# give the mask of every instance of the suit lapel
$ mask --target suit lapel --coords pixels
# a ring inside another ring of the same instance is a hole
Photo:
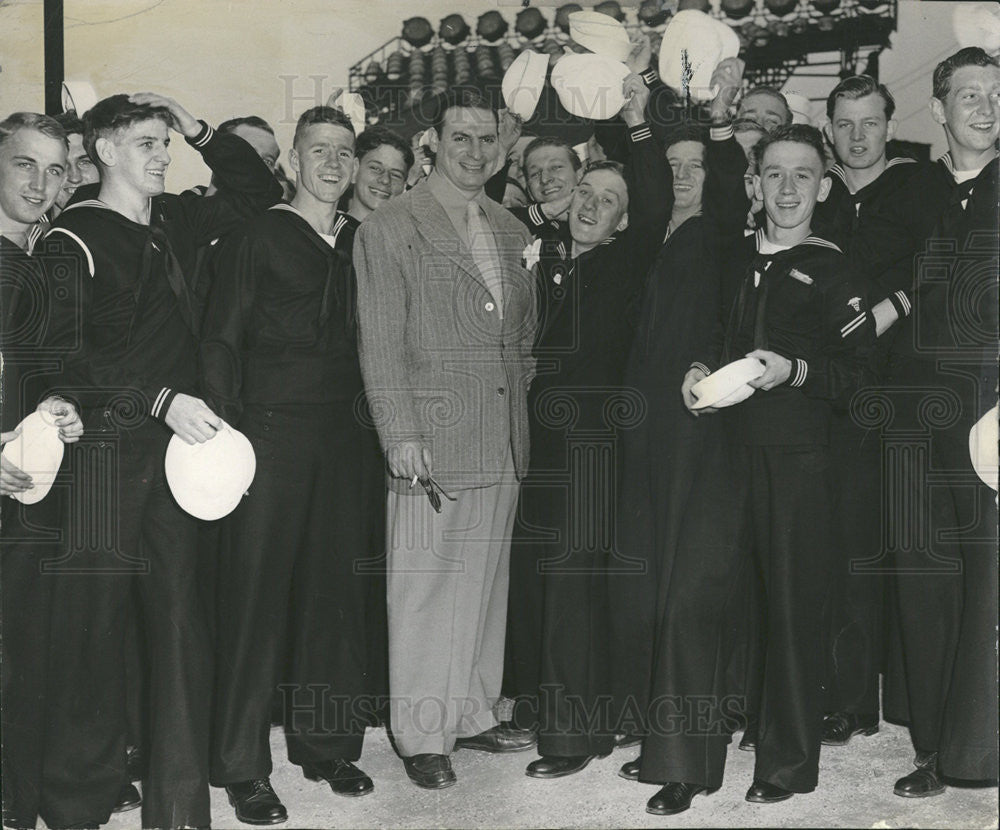
[[[471,251],[459,235],[443,207],[433,196],[424,183],[413,189],[412,214],[418,231],[424,239],[466,274],[485,287],[485,283],[474,263]]]

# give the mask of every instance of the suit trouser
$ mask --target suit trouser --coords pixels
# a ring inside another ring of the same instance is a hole
[[[171,433],[162,425],[149,421],[131,430],[89,430],[72,452],[73,482],[67,514],[69,551],[51,566],[53,615],[50,636],[49,686],[73,689],[72,700],[47,710],[48,734],[60,738],[57,746],[47,746],[43,777],[42,814],[48,824],[60,826],[81,821],[80,815],[44,810],[50,799],[98,799],[101,808],[81,820],[106,821],[125,781],[126,701],[124,630],[131,617],[128,607],[134,586],[138,588],[145,622],[143,630],[149,661],[149,724],[148,769],[143,784],[142,823],[144,827],[202,826],[210,822],[207,765],[211,656],[206,613],[196,582],[196,525],[171,498],[163,471],[163,455]]]
[[[450,754],[457,738],[475,735],[497,725],[493,709],[499,697],[502,679],[508,590],[510,542],[519,490],[510,453],[499,483],[490,486],[452,492],[457,501],[442,500],[442,513],[435,513],[421,489],[403,495],[389,490],[387,504],[390,724],[398,751],[405,757],[423,753]]]
[[[78,578],[46,570],[66,552],[66,523],[61,509],[65,501],[65,482],[59,482],[42,502],[24,506],[8,498],[1,499],[3,536],[0,546],[0,591],[2,595],[2,769],[4,822],[14,826],[34,827],[39,816],[50,826],[105,822],[123,783],[122,771],[86,763],[97,748],[115,750],[102,714],[103,683],[115,680],[98,675],[103,665],[91,665],[88,658],[99,650],[107,651],[102,640],[114,632],[88,630],[87,621],[73,614],[72,595],[63,590]]]
[[[877,430],[866,431],[852,423],[847,415],[834,421],[831,437],[831,461],[837,554],[829,618],[829,681],[826,711],[877,715],[879,711],[879,673],[885,651],[883,612],[885,580],[878,570],[886,565],[878,560],[881,549],[881,481],[880,440]]]
[[[960,779],[981,780],[997,778],[997,673],[996,638],[997,588],[997,517],[995,493],[975,478],[969,467],[967,427],[936,432],[931,443],[932,472],[947,485],[928,486],[928,471],[911,470],[914,500],[922,509],[900,518],[911,524],[921,513],[929,519],[929,549],[922,551],[896,552],[895,582],[912,739],[916,750],[940,752],[939,765],[943,774]],[[928,551],[939,559],[930,561]]]
[[[369,632],[380,629],[377,616],[384,613],[381,577],[363,564],[380,565],[384,467],[374,434],[358,425],[349,405],[248,406],[239,425],[258,455],[256,475],[248,495],[226,520],[219,570],[219,606],[212,781],[221,785],[269,776],[273,768],[269,743],[272,701],[276,684],[281,680],[289,760],[300,765],[337,758],[358,760],[375,693],[369,678]]]
[[[650,730],[643,747],[641,779],[660,782],[681,781],[712,787],[721,786],[729,737],[746,703],[727,694],[726,671],[741,620],[737,609],[742,608],[755,558],[764,583],[767,624],[755,777],[795,792],[808,792],[816,786],[823,711],[823,613],[831,571],[830,523],[827,448],[816,446],[714,447],[706,449],[706,461],[689,500],[689,514],[682,530],[658,645],[658,666],[650,713]]]

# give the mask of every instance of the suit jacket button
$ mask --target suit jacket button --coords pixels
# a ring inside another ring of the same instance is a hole
[[[493,302],[487,302],[484,307],[486,311],[491,312],[494,310],[495,306]]]
[[[497,394],[500,398],[505,396],[505,391],[506,391],[504,387],[500,387],[498,388],[497,389]]]

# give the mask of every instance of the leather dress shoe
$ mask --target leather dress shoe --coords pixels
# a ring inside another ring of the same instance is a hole
[[[625,763],[619,769],[618,775],[624,779],[638,781],[641,765],[641,755],[633,760]]]
[[[755,751],[757,747],[759,722],[755,719],[748,722],[745,729],[742,737],[738,746],[739,749],[745,751]]]
[[[768,803],[775,803],[789,799],[795,793],[762,780],[755,780],[746,793],[745,800],[749,802],[765,804]]]
[[[876,734],[879,730],[879,720],[877,715],[861,715],[854,713],[838,712],[827,715],[823,720],[822,743],[829,746],[842,746],[847,744],[853,736],[858,735],[870,736]]]
[[[285,822],[288,817],[286,809],[272,788],[267,777],[230,784],[225,787],[230,803],[234,807],[237,819],[243,823],[255,825],[269,825]]]
[[[910,798],[918,798],[935,796],[943,793],[947,789],[937,773],[937,753],[918,753],[915,762],[917,769],[897,781],[894,787],[894,793],[899,796]]]
[[[593,759],[607,757],[608,753],[597,755],[571,756],[543,756],[529,764],[526,769],[526,775],[533,778],[548,779],[567,776],[583,770]]]
[[[517,729],[503,724],[499,724],[475,736],[458,738],[455,743],[455,749],[466,749],[482,751],[492,753],[507,753],[524,751],[530,749],[536,745],[537,739],[534,731],[525,729]]]
[[[326,761],[303,765],[303,773],[307,779],[315,781],[324,780],[328,783],[335,794],[351,797],[363,796],[373,791],[374,785],[370,777],[352,763],[343,759],[332,759]]]
[[[129,811],[139,807],[142,801],[139,791],[134,784],[130,782],[126,782],[122,787],[117,801],[112,811],[115,813],[120,813]]]
[[[441,754],[424,753],[408,757],[403,759],[405,771],[412,782],[418,786],[428,789],[441,789],[457,783],[457,778],[452,768],[449,756]]]
[[[702,793],[708,794],[716,791],[702,785],[682,782],[672,782],[666,784],[647,801],[646,812],[655,815],[674,815],[688,810],[695,795]]]
[[[625,734],[616,734],[614,744],[616,749],[629,747],[641,744],[643,739],[642,735],[634,733],[629,733]]]

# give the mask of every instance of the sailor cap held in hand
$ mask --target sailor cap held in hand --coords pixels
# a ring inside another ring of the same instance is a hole
[[[59,436],[59,427],[54,421],[55,415],[39,410],[28,415],[16,428],[17,436],[3,446],[2,457],[31,477],[33,486],[27,490],[10,494],[13,498],[27,505],[38,503],[49,493],[63,459],[64,445]]]
[[[674,14],[664,31],[660,47],[658,67],[661,80],[669,86],[683,93],[689,89],[691,99],[704,101],[711,100],[718,91],[711,86],[711,78],[718,64],[724,59],[737,56],[739,52],[739,38],[730,27],[699,10],[685,9]]]
[[[552,71],[551,82],[563,107],[573,115],[594,120],[604,120],[612,118],[619,113],[625,104],[623,81],[630,71],[625,64],[602,55],[592,54],[570,54],[559,59]]]
[[[720,408],[730,406],[740,402],[751,396],[756,389],[748,384],[763,375],[766,368],[762,362],[755,358],[744,358],[725,365],[697,383],[691,389],[691,393],[697,400],[692,409],[699,409],[710,407]]]
[[[256,461],[253,447],[245,436],[225,423],[213,438],[203,443],[188,444],[176,434],[170,439],[165,456],[165,473],[172,494],[180,507],[191,515],[204,520],[215,520],[226,516],[236,508],[252,481],[256,470]]]
[[[622,23],[603,13],[591,11],[578,11],[569,14],[569,35],[574,42],[596,54],[603,55],[617,61],[626,61],[632,48],[627,31]]]
[[[508,109],[525,121],[533,115],[540,99],[545,83],[548,66],[548,56],[526,48],[510,65],[502,80],[502,93]]]

